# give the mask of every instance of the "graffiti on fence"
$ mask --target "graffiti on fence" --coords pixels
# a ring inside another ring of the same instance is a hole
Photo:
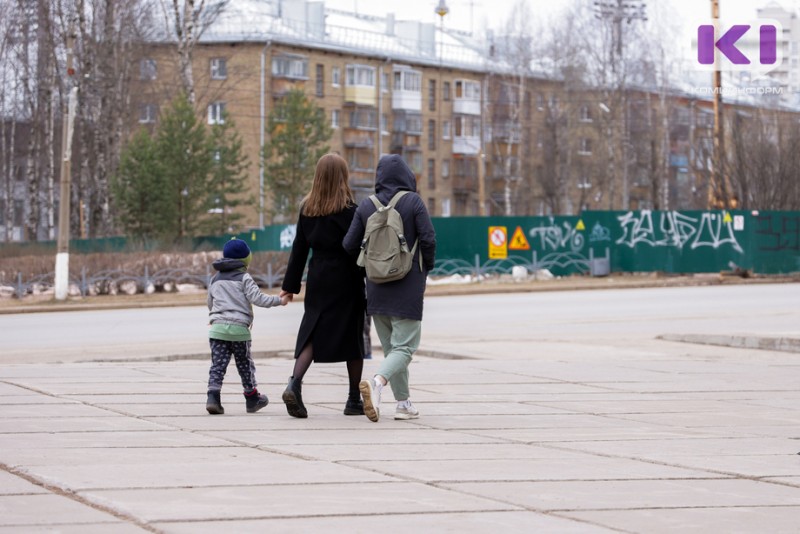
[[[531,228],[528,232],[533,241],[539,240],[541,250],[558,250],[568,248],[575,252],[581,251],[584,245],[584,236],[569,222],[556,223],[554,218],[550,216],[550,223],[546,226],[544,222],[538,227]]]
[[[295,238],[296,234],[296,225],[289,225],[284,228],[280,233],[280,250],[291,248]]]
[[[649,210],[643,210],[637,213],[632,211],[617,217],[623,233],[616,243],[633,248],[640,244],[656,247],[673,247],[682,248],[688,244],[691,250],[703,247],[717,249],[727,244],[739,253],[744,252],[734,234],[731,217],[711,212],[702,213],[699,218],[675,211],[658,212],[658,222],[654,225],[653,212]]]
[[[800,251],[800,216],[797,215],[771,214],[756,216],[757,228],[755,232],[757,236],[762,236],[758,241],[759,245],[758,249],[761,251],[775,252],[785,250]]]
[[[594,243],[605,241],[611,241],[611,234],[610,229],[602,225],[596,221],[589,236],[589,242]]]

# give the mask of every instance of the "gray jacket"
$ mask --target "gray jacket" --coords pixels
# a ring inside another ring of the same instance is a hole
[[[234,324],[250,327],[253,321],[252,305],[268,308],[281,305],[280,297],[263,294],[250,274],[243,269],[245,265],[241,260],[227,259],[216,260],[212,265],[218,272],[212,279],[209,285],[207,301],[210,323]]]

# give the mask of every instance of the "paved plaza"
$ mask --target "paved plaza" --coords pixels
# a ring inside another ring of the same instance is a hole
[[[589,532],[799,532],[800,518],[800,351],[755,349],[740,340],[800,338],[800,284],[784,284],[730,296],[750,303],[751,317],[705,325],[715,344],[728,333],[729,346],[703,344],[700,337],[679,341],[681,333],[698,337],[703,329],[703,304],[715,289],[683,289],[698,296],[697,304],[679,313],[665,304],[652,318],[669,340],[651,334],[644,307],[605,321],[628,322],[634,336],[604,335],[601,318],[578,318],[571,333],[556,326],[560,312],[528,317],[531,332],[494,313],[456,339],[459,322],[424,327],[421,351],[411,366],[412,399],[423,415],[415,421],[394,421],[391,393],[385,390],[381,422],[342,415],[347,386],[344,364],[313,365],[303,386],[309,419],[290,419],[279,398],[292,364],[283,337],[275,347],[260,339],[261,349],[277,351],[257,362],[261,389],[272,402],[258,414],[246,414],[234,366],[230,367],[223,392],[224,416],[207,416],[204,407],[208,362],[191,355],[176,361],[159,361],[144,354],[140,360],[0,363],[0,532],[192,532]],[[574,310],[573,303],[607,299],[653,300],[646,289],[614,292],[569,292],[547,296]],[[497,296],[426,300],[428,316],[450,309],[509,307]],[[542,296],[528,295],[514,305],[544,306]],[[365,376],[377,368],[378,360],[366,361]],[[491,339],[495,319],[503,339]]]

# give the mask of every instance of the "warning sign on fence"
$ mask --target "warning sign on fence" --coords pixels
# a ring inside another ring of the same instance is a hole
[[[507,258],[507,228],[504,226],[490,226],[488,229],[488,235],[489,259],[503,259]]]
[[[530,250],[530,245],[528,241],[525,236],[521,226],[517,226],[515,231],[510,240],[508,247],[509,250]]]

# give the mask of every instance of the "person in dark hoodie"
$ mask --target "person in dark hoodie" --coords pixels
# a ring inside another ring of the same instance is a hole
[[[426,206],[416,191],[416,179],[413,172],[399,155],[384,155],[379,161],[376,175],[375,196],[385,207],[398,191],[410,191],[397,201],[395,208],[401,215],[405,236],[410,247],[418,243],[417,251],[412,261],[412,269],[403,279],[377,284],[367,280],[367,313],[372,316],[374,325],[382,346],[385,358],[374,377],[362,380],[359,385],[363,400],[365,414],[373,423],[380,419],[381,389],[389,383],[397,403],[394,418],[401,420],[418,418],[419,413],[410,400],[408,367],[420,341],[423,310],[423,297],[426,285],[427,274],[434,266],[436,242],[434,229]],[[360,203],[343,243],[345,250],[354,255],[359,253],[365,231],[367,219],[377,210],[371,199],[367,198]],[[420,269],[419,254],[422,260]]]
[[[207,301],[210,322],[209,337],[211,357],[206,408],[209,414],[225,414],[221,401],[221,388],[230,359],[234,358],[243,385],[247,413],[254,413],[268,405],[268,396],[258,393],[255,372],[255,365],[251,355],[251,330],[253,319],[253,305],[267,308],[287,304],[291,300],[287,297],[272,296],[263,294],[247,270],[253,256],[246,242],[238,239],[232,239],[223,246],[223,258],[211,264],[217,272],[209,283]]]

